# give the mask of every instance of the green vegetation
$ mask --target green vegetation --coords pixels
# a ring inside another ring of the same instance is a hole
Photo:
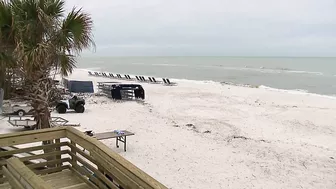
[[[34,109],[34,116],[37,121],[37,128],[46,128],[50,127],[49,121],[50,117],[49,107],[53,97],[53,84],[51,76],[55,71],[65,76],[72,72],[76,64],[76,57],[84,48],[94,47],[92,32],[93,22],[89,15],[85,13],[80,9],[73,8],[68,14],[65,14],[65,0],[0,0],[0,88],[4,88],[6,92],[5,97],[7,98],[14,94],[17,87],[22,88],[23,94],[19,97],[30,101]]]

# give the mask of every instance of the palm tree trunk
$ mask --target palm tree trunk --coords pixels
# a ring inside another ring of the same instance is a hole
[[[51,114],[49,110],[49,103],[51,96],[50,98],[51,85],[50,81],[47,76],[45,76],[35,82],[32,82],[30,93],[31,104],[34,110],[34,118],[36,121],[36,126],[35,124],[36,129],[41,129],[50,128],[51,126],[50,122],[51,118]],[[43,140],[42,145],[52,144],[54,143],[53,139],[48,141],[44,141]],[[46,149],[45,148],[44,153],[49,153],[55,151],[55,149],[50,148],[52,149]],[[45,159],[48,161],[53,160],[57,157],[53,156],[52,156]],[[53,165],[51,166],[47,166],[50,167],[56,167]]]

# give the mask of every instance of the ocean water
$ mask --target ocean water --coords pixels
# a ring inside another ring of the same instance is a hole
[[[176,79],[183,79],[203,81],[211,81],[235,84],[239,85],[264,86],[278,89],[291,90],[297,90],[306,92],[333,96],[336,95],[336,58],[290,58],[274,57],[270,58],[258,57],[80,57],[78,60],[78,67],[83,68],[123,74],[144,75],[159,77],[166,77]]]

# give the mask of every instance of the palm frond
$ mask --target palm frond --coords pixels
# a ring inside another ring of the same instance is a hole
[[[54,19],[60,19],[62,18],[64,13],[65,1],[61,0],[46,0],[44,4],[44,9],[45,14],[53,18]]]
[[[93,26],[93,22],[89,14],[85,13],[80,9],[76,10],[76,8],[73,8],[71,12],[68,15],[63,22],[61,29],[62,32],[61,41],[62,42],[64,47],[69,51],[69,50],[73,51],[77,53],[81,52],[84,48],[95,47],[95,43],[94,45],[92,30]]]
[[[62,76],[67,76],[72,73],[73,70],[76,66],[76,61],[75,56],[71,55],[72,54],[61,53],[59,55],[58,53],[59,64],[57,66]]]

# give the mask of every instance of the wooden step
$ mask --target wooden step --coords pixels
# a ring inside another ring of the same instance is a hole
[[[63,171],[50,174],[43,175],[41,176],[44,181],[55,180],[53,179],[60,178],[64,178],[69,177],[73,175],[73,172],[69,170],[63,170]]]
[[[87,189],[91,188],[79,178],[76,174],[69,170],[63,170],[63,171],[55,173],[44,175],[40,177],[43,179],[43,180],[54,188],[57,189],[69,188],[72,189],[72,188],[77,189],[84,189],[89,188]]]
[[[81,183],[83,184],[79,184],[66,187],[60,189],[91,189],[91,187],[90,187],[85,183]]]
[[[63,171],[55,173],[44,175],[41,176],[41,177],[44,181],[50,185],[55,189],[91,189],[91,187],[84,182],[74,173],[70,170],[63,170]],[[11,185],[7,182],[6,183],[0,184],[0,189],[12,189]]]

